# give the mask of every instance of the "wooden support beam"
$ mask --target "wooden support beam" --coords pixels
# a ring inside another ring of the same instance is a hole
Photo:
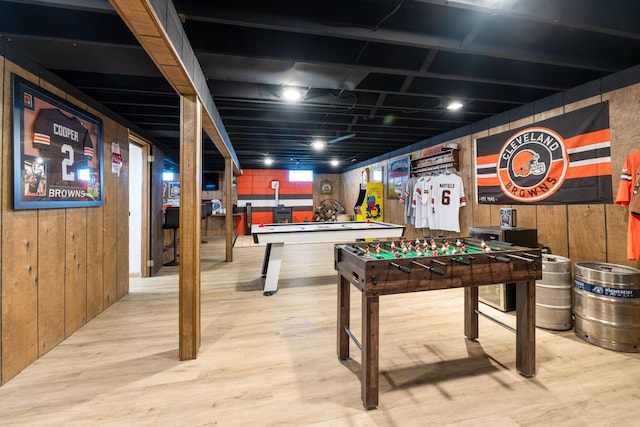
[[[229,158],[225,158],[225,192],[224,190],[225,197],[225,213],[226,246],[225,259],[226,262],[233,262],[233,243],[236,232],[233,228],[236,226],[234,217],[233,216],[232,202],[233,166],[232,160]]]
[[[202,108],[199,98],[195,95],[181,96],[180,162],[180,179],[181,183],[179,236],[180,248],[179,289],[179,360],[195,359],[200,345],[201,332],[200,299],[200,255],[201,233],[201,180]]]

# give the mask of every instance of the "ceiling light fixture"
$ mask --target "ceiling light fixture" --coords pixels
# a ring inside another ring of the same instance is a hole
[[[325,145],[325,142],[322,140],[317,139],[313,141],[311,145],[315,150],[320,150],[324,149]]]
[[[452,101],[447,107],[447,109],[451,111],[455,111],[460,109],[464,106],[463,105],[461,102],[457,101]]]
[[[269,157],[267,157],[264,159],[264,163],[267,165],[269,165],[273,164],[273,159]]]
[[[338,160],[334,159],[333,158],[330,162],[331,166],[336,167],[338,166],[340,162]]]
[[[301,99],[302,95],[302,93],[300,89],[292,87],[285,87],[282,93],[282,97],[287,101],[291,102],[295,102]]]

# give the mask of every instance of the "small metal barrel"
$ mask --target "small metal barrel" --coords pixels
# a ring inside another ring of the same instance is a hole
[[[640,270],[625,266],[613,264],[590,262],[574,264],[574,301],[575,331],[576,335],[588,342],[611,350],[627,352],[640,352]]]
[[[564,257],[553,255],[543,254],[542,269],[542,279],[536,282],[536,326],[543,328],[554,330],[568,330],[573,327],[572,308],[572,298],[571,263],[569,259]]]

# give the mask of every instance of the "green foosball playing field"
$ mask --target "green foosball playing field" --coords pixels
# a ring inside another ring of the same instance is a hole
[[[356,250],[362,255],[378,259],[407,258],[455,255],[471,255],[491,251],[492,249],[484,243],[479,243],[470,244],[469,242],[458,239],[450,242],[445,240],[437,242],[433,239],[420,242],[419,240],[413,241],[398,241],[372,242],[365,245],[359,245],[355,246]]]

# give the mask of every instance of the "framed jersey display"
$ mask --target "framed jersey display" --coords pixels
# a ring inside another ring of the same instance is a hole
[[[61,208],[99,206],[103,204],[102,184],[103,180],[102,159],[102,124],[101,120],[34,84],[12,74],[13,96],[14,185],[14,209]]]

